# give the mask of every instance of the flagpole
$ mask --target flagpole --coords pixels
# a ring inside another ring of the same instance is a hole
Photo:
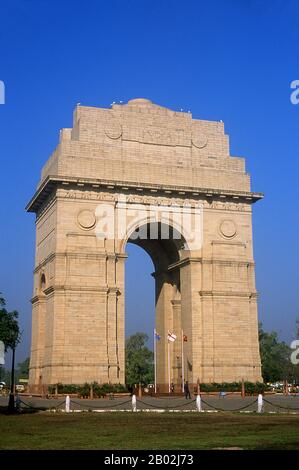
[[[154,381],[154,385],[155,395],[157,392],[157,372],[156,355],[156,329],[154,329]]]
[[[170,393],[170,346],[169,348],[170,343],[168,339],[167,341],[168,345],[168,383],[169,395]]]
[[[182,368],[182,391],[184,394],[184,338],[183,331],[182,329],[181,340],[181,352]]]

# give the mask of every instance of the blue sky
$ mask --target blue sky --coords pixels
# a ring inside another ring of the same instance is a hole
[[[24,340],[18,351],[18,360],[28,355],[30,338],[32,274],[34,259],[34,215],[25,213],[24,208],[33,193],[39,178],[40,170],[57,143],[59,128],[71,126],[73,107],[79,102],[84,105],[107,107],[114,101],[143,97],[175,110],[191,110],[195,119],[224,120],[226,132],[230,135],[231,155],[245,156],[252,179],[252,190],[265,192],[265,199],[255,205],[253,222],[257,285],[260,294],[259,315],[266,329],[278,331],[282,339],[290,341],[299,315],[298,300],[298,179],[299,107],[290,102],[290,82],[299,78],[298,31],[298,0],[165,1],[132,1],[0,0],[0,78],[6,85],[6,103],[0,106],[0,165],[2,202],[0,206],[1,244],[0,290],[5,295],[9,309],[19,309]],[[138,248],[131,245],[128,249],[130,255],[127,268],[127,333],[133,333],[137,328],[151,333],[154,317],[154,301],[151,259]]]

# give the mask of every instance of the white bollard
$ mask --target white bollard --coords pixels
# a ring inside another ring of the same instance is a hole
[[[136,396],[134,393],[132,396],[132,411],[135,412],[137,411],[137,405]]]
[[[65,401],[65,412],[68,413],[70,412],[70,399],[69,395],[67,395]]]
[[[201,398],[200,394],[198,394],[196,399],[196,403],[197,411],[200,412],[202,411]]]
[[[262,394],[259,394],[258,397],[258,407],[257,411],[258,413],[262,413],[263,409],[263,398]]]

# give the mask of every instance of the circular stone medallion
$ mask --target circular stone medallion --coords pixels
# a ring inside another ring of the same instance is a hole
[[[118,122],[114,121],[116,122],[111,121],[113,122],[107,122],[105,126],[105,132],[106,136],[112,139],[117,139],[121,137],[122,133],[122,129],[121,125]]]
[[[237,231],[236,225],[235,225],[234,221],[230,220],[223,220],[220,225],[219,229],[221,234],[225,237],[228,238],[232,238],[236,235]]]
[[[95,214],[90,210],[83,210],[81,211],[80,211],[77,217],[78,222],[81,228],[87,229],[91,229],[95,226],[96,220]]]
[[[200,148],[200,149],[205,147],[207,145],[208,141],[208,139],[206,135],[192,132],[192,143],[195,147]]]

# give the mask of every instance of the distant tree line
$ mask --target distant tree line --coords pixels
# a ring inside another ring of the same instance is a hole
[[[299,384],[299,364],[296,365],[292,363],[290,358],[293,351],[288,344],[283,341],[279,341],[277,333],[273,331],[269,333],[263,330],[262,322],[259,325],[259,339],[262,370],[262,376],[265,382],[268,383],[279,382],[285,380],[291,383]],[[299,332],[297,327],[296,336],[299,339]],[[297,326],[299,322],[297,321]]]

